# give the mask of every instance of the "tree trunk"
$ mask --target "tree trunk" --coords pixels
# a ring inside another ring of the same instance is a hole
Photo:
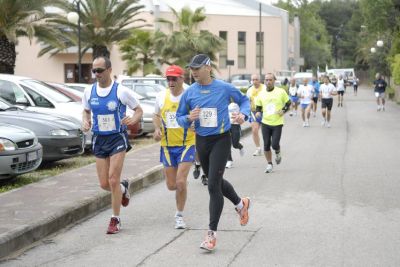
[[[1,37],[0,35],[0,73],[13,74],[14,74],[15,63],[16,59],[16,55],[15,44],[10,42],[9,41],[6,37],[6,36],[2,35]]]
[[[104,56],[110,58],[110,53],[107,48],[106,46],[98,45],[93,45],[92,50],[93,48],[93,59],[97,58],[95,57]]]

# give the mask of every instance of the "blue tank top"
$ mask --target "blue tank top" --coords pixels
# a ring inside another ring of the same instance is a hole
[[[111,89],[110,93],[106,96],[102,97],[97,94],[97,83],[93,84],[89,100],[89,104],[92,112],[93,118],[93,125],[92,130],[95,135],[108,135],[117,133],[122,132],[126,130],[127,126],[121,124],[121,121],[124,117],[126,113],[126,105],[122,104],[117,95],[118,83],[114,82]]]

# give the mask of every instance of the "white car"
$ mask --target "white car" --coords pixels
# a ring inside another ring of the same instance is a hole
[[[58,115],[68,119],[80,125],[82,121],[82,114],[83,108],[81,103],[77,102],[65,95],[59,92],[54,88],[40,81],[31,78],[6,74],[0,74],[0,97],[1,97],[12,104],[31,111]],[[91,133],[85,133],[85,142],[86,146],[90,146],[91,142]]]

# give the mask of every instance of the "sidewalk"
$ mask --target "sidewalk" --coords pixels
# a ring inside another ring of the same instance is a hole
[[[0,259],[28,246],[37,241],[68,226],[94,215],[104,209],[110,207],[110,193],[103,190],[99,187],[95,163],[90,165],[61,174],[5,193],[0,194]],[[130,182],[130,189],[131,194],[158,182],[163,180],[162,166],[159,162],[159,144],[153,144],[127,153],[121,178],[127,178]],[[243,135],[250,133],[251,129],[249,124],[245,123],[242,127]]]

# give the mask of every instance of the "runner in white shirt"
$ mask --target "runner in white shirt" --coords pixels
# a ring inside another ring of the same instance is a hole
[[[308,80],[309,79],[305,78],[303,80],[303,84],[299,86],[298,93],[300,100],[301,114],[303,122],[303,127],[310,127],[309,121],[311,109],[312,98],[314,93],[314,89],[312,85],[308,84]]]
[[[337,86],[338,100],[338,107],[343,107],[343,98],[345,90],[345,82],[342,75],[339,75],[339,78],[337,82]]]
[[[324,82],[320,87],[321,106],[322,112],[323,120],[321,124],[323,126],[330,128],[331,111],[333,104],[333,95],[336,95],[337,93],[335,86],[329,82],[329,77],[325,76],[327,77],[324,77]]]
[[[297,94],[298,90],[298,86],[296,84],[296,80],[293,78],[291,78],[289,86],[289,97],[291,101],[290,113],[288,114],[291,116],[296,116],[297,114],[297,109],[299,101],[298,95]]]

